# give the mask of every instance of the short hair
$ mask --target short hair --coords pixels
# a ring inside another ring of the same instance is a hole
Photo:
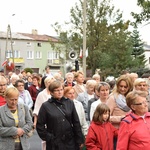
[[[7,81],[5,77],[4,76],[0,76],[0,82],[4,82],[3,81],[7,83]]]
[[[49,86],[49,91],[53,93],[55,89],[56,89],[62,86],[63,87],[62,83],[60,81],[56,80],[57,81],[53,81]]]
[[[18,75],[16,74],[12,74],[11,78],[10,79],[10,80],[15,79],[17,80],[20,79]]]
[[[103,114],[108,111],[109,112],[109,116],[107,120],[108,121],[109,121],[110,115],[110,108],[104,103],[102,103],[97,106],[93,116],[92,121],[97,122],[103,123]]]
[[[141,97],[145,97],[146,98],[148,94],[147,91],[144,91],[134,90],[130,92],[129,92],[126,97],[126,103],[128,107],[132,109],[131,106],[131,105],[135,104],[135,100],[138,99],[136,98],[140,96]]]
[[[134,81],[133,85],[134,87],[138,85],[142,82],[146,83],[148,85],[147,81],[143,78],[138,78]]]
[[[100,75],[98,74],[94,74],[92,77],[92,79],[100,78]]]
[[[69,91],[73,89],[75,91],[73,87],[69,86],[68,87],[64,87],[64,96],[66,96],[66,95]]]
[[[45,68],[45,71],[48,67],[50,70],[50,66],[47,65]]]
[[[83,75],[85,74],[81,71],[78,71],[74,73],[74,78],[76,78],[80,75],[79,74]]]
[[[37,79],[39,82],[40,78],[38,75],[33,75],[32,78],[33,79]]]
[[[95,88],[99,93],[101,89],[101,87],[106,86],[110,89],[110,85],[106,82],[100,82],[99,84],[98,82]]]
[[[19,97],[19,90],[18,92],[17,88],[13,87],[9,87],[9,89],[8,87],[4,93],[5,97],[6,98],[10,98],[13,94],[17,94]]]
[[[18,87],[18,83],[23,83],[24,86],[25,82],[21,79],[18,80],[17,79],[14,86],[17,87]]]
[[[65,78],[66,78],[71,75],[74,79],[74,74],[72,72],[68,72],[67,74],[66,72]]]
[[[93,80],[88,80],[86,83],[86,87],[89,88],[87,87],[94,86],[95,87],[97,83],[96,81],[92,79]]]

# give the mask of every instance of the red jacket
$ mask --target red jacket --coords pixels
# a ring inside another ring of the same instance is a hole
[[[6,101],[4,97],[0,96],[0,106],[2,106],[6,104]]]
[[[28,89],[29,92],[33,101],[36,101],[37,96],[40,91],[40,89],[36,89],[36,86],[35,85],[31,85]]]
[[[118,150],[150,150],[150,112],[146,112],[144,120],[142,117],[138,116],[132,112],[128,114],[127,114],[125,118],[122,121],[120,125],[118,136],[117,149]]]
[[[118,129],[116,129],[110,122],[102,123],[104,124],[96,123],[92,122],[90,125],[87,136],[86,137],[86,146],[87,150],[113,150],[113,137],[118,135],[117,134]]]

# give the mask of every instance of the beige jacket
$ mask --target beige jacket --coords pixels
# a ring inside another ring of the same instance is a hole
[[[110,120],[115,127],[118,128],[119,128],[120,123],[122,118],[126,116],[125,115],[129,112],[126,112],[122,110],[118,107],[114,98],[114,96],[115,95],[111,94],[108,99],[106,104],[109,106],[110,110],[110,116],[111,114],[110,119]]]

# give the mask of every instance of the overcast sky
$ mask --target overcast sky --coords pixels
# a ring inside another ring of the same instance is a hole
[[[0,16],[0,31],[7,31],[7,25],[10,24],[12,32],[22,32],[31,33],[32,29],[36,29],[38,30],[38,34],[41,34],[56,35],[50,24],[54,24],[56,22],[62,23],[62,25],[65,21],[69,20],[70,12],[71,7],[74,6],[75,2],[77,2],[80,0],[4,0],[2,4],[1,3]],[[118,8],[123,11],[123,15],[125,19],[131,19],[130,14],[131,11],[137,11],[139,10],[137,6],[136,5],[136,1],[138,0],[114,0],[114,5]],[[139,27],[140,31],[141,37],[144,41],[147,41],[150,45],[150,40],[147,35],[150,35],[149,30],[150,26]],[[11,15],[16,14],[13,16]]]

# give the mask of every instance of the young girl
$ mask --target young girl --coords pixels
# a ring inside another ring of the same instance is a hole
[[[86,137],[86,146],[87,150],[113,150],[113,139],[115,135],[116,137],[118,133],[118,129],[117,129],[109,122],[110,114],[110,110],[108,106],[105,104],[103,103],[98,105],[94,113],[92,121],[89,128],[88,133]]]

